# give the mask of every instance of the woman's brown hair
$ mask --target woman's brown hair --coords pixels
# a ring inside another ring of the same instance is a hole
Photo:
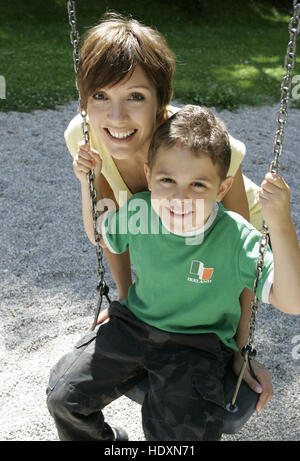
[[[131,75],[137,65],[141,66],[157,90],[158,108],[158,117],[164,112],[171,99],[172,93],[172,83],[175,66],[175,59],[161,34],[155,30],[133,19],[124,17],[118,14],[109,12],[105,14],[101,22],[90,30],[81,50],[77,78],[77,82],[81,98],[81,107],[86,111],[88,98],[94,94],[98,89],[117,84],[125,77]]]

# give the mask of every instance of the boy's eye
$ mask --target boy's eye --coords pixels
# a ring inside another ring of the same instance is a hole
[[[171,178],[167,177],[163,178],[162,177],[160,181],[164,183],[169,184],[173,183],[175,181]]]
[[[130,100],[137,101],[143,101],[145,98],[143,94],[139,93],[132,93],[129,98]]]
[[[196,182],[192,183],[192,186],[196,188],[205,188],[205,185],[203,183],[199,182]]]

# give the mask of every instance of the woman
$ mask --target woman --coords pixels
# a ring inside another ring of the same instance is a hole
[[[87,174],[90,169],[94,169],[97,198],[112,199],[119,207],[133,194],[147,189],[144,167],[151,138],[154,131],[160,123],[177,109],[169,105],[172,94],[172,83],[175,66],[174,56],[159,33],[133,20],[128,20],[116,14],[108,14],[100,24],[91,30],[82,48],[78,72],[78,86],[81,97],[81,107],[87,112],[90,128],[90,148],[82,142],[81,118],[80,113],[71,121],[65,133],[65,137],[68,148],[74,159],[73,165],[74,171],[81,183],[83,219],[87,236],[94,243],[94,231],[89,218],[91,212]],[[259,229],[261,223],[259,206],[255,199],[258,187],[243,176],[240,165],[245,153],[244,144],[230,136],[232,156],[229,175],[234,177],[234,184],[222,202],[225,207],[239,213]],[[105,254],[118,289],[120,300],[126,298],[128,289],[132,282],[129,253],[114,255],[105,249]],[[259,413],[273,395],[270,374],[255,361],[254,370],[258,380],[253,379],[247,370],[245,380],[257,392],[261,394],[256,408]],[[245,290],[240,297],[242,315],[236,339],[239,349],[244,346],[248,338],[249,308],[253,295],[249,290]],[[237,353],[233,368],[238,373],[242,359]],[[99,323],[108,315],[102,312]]]

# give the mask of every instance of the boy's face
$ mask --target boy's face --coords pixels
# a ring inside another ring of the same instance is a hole
[[[164,225],[169,231],[177,233],[184,233],[193,231],[201,228],[206,222],[212,211],[215,201],[221,201],[231,186],[233,179],[232,177],[228,177],[221,181],[218,170],[218,165],[214,165],[210,157],[206,154],[196,156],[186,147],[179,143],[174,146],[169,148],[161,147],[158,151],[154,160],[151,171],[148,164],[145,164],[145,171],[151,196],[151,203],[154,210],[160,217]]]

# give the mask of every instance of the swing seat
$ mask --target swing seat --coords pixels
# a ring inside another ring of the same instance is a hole
[[[234,410],[230,411],[230,404],[236,384],[237,377],[231,369],[228,369],[226,375],[224,384],[225,404],[226,410],[224,420],[224,426],[223,433],[228,434],[234,434],[238,432],[255,411],[256,406],[259,396],[256,392],[251,389],[244,380],[242,381],[235,404]],[[146,376],[129,390],[125,394],[125,396],[137,403],[141,405],[148,390],[148,380]]]
[[[237,380],[237,377],[232,369],[228,369],[225,377],[224,386],[225,403],[226,411],[224,419],[224,426],[223,433],[228,434],[233,434],[238,433],[255,411],[257,403],[259,398],[259,394],[252,390],[244,380],[242,380],[237,397],[234,410],[230,412],[230,405]]]

